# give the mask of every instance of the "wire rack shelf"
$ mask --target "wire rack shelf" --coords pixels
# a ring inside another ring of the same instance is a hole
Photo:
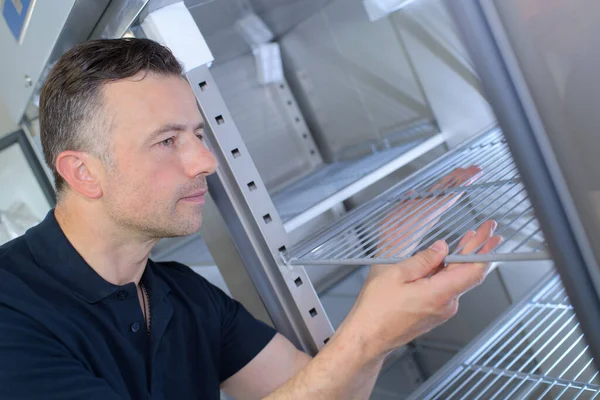
[[[433,377],[425,390],[412,394],[414,399],[474,400],[517,399],[600,399],[600,377],[565,291],[558,276],[554,276],[536,295],[518,307],[514,308],[506,323],[484,335],[484,343],[468,356],[450,366]]]
[[[325,165],[273,194],[272,199],[284,224],[284,228],[289,232],[301,226],[308,221],[361,191],[370,185],[420,157],[431,150],[445,142],[442,134],[431,134],[437,130],[430,122],[422,122],[400,133],[407,140],[402,144],[379,151],[374,151],[372,155],[349,161],[340,161]]]
[[[301,242],[282,255],[286,262],[293,265],[357,265],[398,262],[440,239],[446,240],[452,250],[446,262],[459,262],[537,260],[549,259],[544,238],[502,133],[499,129],[494,129],[450,152],[352,212],[338,222]],[[504,241],[490,254],[479,254],[477,249],[465,255],[458,243],[465,232],[476,229],[487,219],[493,219],[499,224],[495,234],[504,236]]]

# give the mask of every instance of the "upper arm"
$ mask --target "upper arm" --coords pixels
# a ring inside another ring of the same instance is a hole
[[[290,341],[278,333],[271,327],[255,318],[238,302],[202,278],[208,291],[211,295],[219,321],[215,321],[220,327],[218,367],[222,389],[229,395],[237,399],[259,399],[271,393],[293,376],[310,361],[310,357],[296,349]]]
[[[225,393],[237,399],[261,399],[274,391],[297,373],[310,362],[311,357],[300,351],[286,338],[280,334],[276,334],[265,348],[243,368],[224,382],[221,387]]]
[[[270,326],[256,319],[244,308],[242,304],[230,297],[221,290],[196,274],[203,283],[214,305],[214,312],[207,313],[211,316],[210,326],[214,327],[213,333],[214,349],[218,351],[216,358],[217,362],[215,366],[218,370],[219,382],[223,383],[237,373],[255,358],[271,341],[276,334],[275,330]]]
[[[82,363],[69,354],[68,350],[48,331],[31,319],[12,309],[0,305],[0,399],[36,399],[40,398],[49,399],[96,399],[108,400],[121,399],[103,379],[95,376],[84,367]]]

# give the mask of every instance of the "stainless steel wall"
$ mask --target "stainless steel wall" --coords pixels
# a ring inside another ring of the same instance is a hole
[[[293,29],[297,24],[310,17],[331,2],[331,0],[249,0],[254,10],[265,22],[278,37],[283,35]]]
[[[223,97],[238,127],[253,160],[267,188],[271,191],[313,170],[322,160],[313,142],[302,116],[297,108],[296,102],[285,82],[263,86],[258,83],[254,58],[251,54],[245,54],[222,64],[214,65],[211,70]]]
[[[329,160],[342,159],[370,152],[370,145],[380,143],[385,136],[402,129],[412,122],[421,119],[431,120],[433,116],[410,64],[398,34],[398,29],[389,18],[371,23],[360,1],[335,0],[331,2],[317,13],[302,22],[281,38],[280,43],[286,69],[286,75],[296,94],[325,158]]]
[[[391,15],[390,20],[399,30],[416,73],[440,129],[445,135],[447,143],[452,147],[495,124],[496,119],[482,90],[479,78],[476,74],[469,55],[458,32],[457,28],[447,9],[445,0],[419,0],[402,10]]]
[[[248,45],[234,28],[235,22],[246,14],[249,10],[249,6],[246,0],[219,0],[215,1],[197,0],[186,0],[185,3],[194,19],[201,31],[213,55],[218,62],[222,62],[230,60],[249,52],[250,49]]]

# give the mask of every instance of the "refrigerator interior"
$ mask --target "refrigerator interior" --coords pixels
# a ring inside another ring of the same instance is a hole
[[[387,359],[374,391],[372,399],[398,399],[595,398],[600,392],[600,383],[571,307],[554,270],[545,241],[506,142],[480,86],[479,79],[443,0],[421,0],[373,21],[364,7],[371,0],[184,0],[216,59],[209,69],[261,178],[240,189],[251,192],[265,186],[291,243],[281,251],[281,262],[292,268],[305,268],[310,282],[295,281],[313,287],[332,327],[337,328],[352,306],[373,263],[399,261],[440,238],[448,241],[455,261],[477,260],[473,255],[460,256],[460,235],[493,217],[498,223],[498,231],[505,239],[492,256],[493,268],[483,285],[462,296],[459,313],[448,322],[392,353]],[[152,251],[152,259],[182,261],[230,294],[231,289],[202,236],[210,237],[210,229],[188,237],[162,240]],[[3,148],[0,138],[0,187],[20,187],[27,191],[28,207],[39,220],[52,205],[37,172],[31,171],[31,158],[12,144]],[[260,81],[270,71],[261,60],[261,50],[244,29],[243,23],[263,21],[280,54],[271,66],[276,71],[281,62],[282,79],[266,84]],[[441,181],[453,169],[479,166],[483,172],[469,185]],[[0,211],[16,201],[19,191],[0,191]],[[416,221],[433,219],[426,232],[410,232]],[[404,230],[403,239],[387,246],[381,241]],[[432,210],[447,209],[438,222]],[[253,285],[240,273],[238,284]]]
[[[426,215],[436,206],[453,203],[445,215],[425,236],[418,249],[440,238],[446,239],[455,252],[459,236],[490,217],[496,219],[505,240],[497,252],[495,267],[483,285],[462,297],[459,313],[452,320],[393,353],[387,361],[372,397],[382,399],[407,397],[465,348],[475,351],[470,343],[522,299],[553,270],[540,229],[505,142],[479,86],[477,76],[442,0],[424,0],[377,21],[370,21],[361,2],[343,0],[302,2],[203,2],[185,1],[216,57],[210,70],[294,245],[283,254],[288,264],[304,266],[334,329],[340,324],[354,303],[375,255],[382,222],[389,236],[400,221],[392,216],[400,203],[433,197],[408,218],[409,223]],[[257,80],[259,66],[251,49],[235,24],[251,11],[271,28],[279,45],[285,74],[283,81],[264,85]],[[154,258],[181,260],[226,287],[200,234],[188,238],[164,240],[155,248]],[[471,186],[429,193],[430,188],[455,167],[481,166],[484,174]],[[384,257],[405,258],[404,250],[412,248],[410,239],[396,248],[388,250]]]

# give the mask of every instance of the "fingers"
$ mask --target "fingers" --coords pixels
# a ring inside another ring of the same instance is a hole
[[[470,185],[479,179],[483,174],[483,170],[481,167],[477,166],[472,166],[468,168],[467,168],[465,173],[463,176],[463,184],[468,185]]]
[[[490,252],[500,244],[503,238],[499,236],[492,236],[498,224],[492,220],[487,220],[477,230],[476,232],[472,231],[467,232],[460,241],[458,246],[459,254],[471,254],[475,252],[479,254],[486,254]],[[477,268],[483,271],[487,271],[487,264],[483,263],[481,264],[470,264],[472,268]],[[458,264],[449,264],[447,267],[448,270],[454,269]]]
[[[427,283],[430,285],[431,289],[444,298],[450,299],[459,297],[466,292],[481,284],[485,278],[487,273],[486,268],[476,264],[456,264],[451,268],[446,268],[430,278]]]
[[[379,232],[376,257],[402,256],[409,254],[417,247],[421,239],[440,219],[444,212],[450,208],[462,197],[462,193],[449,193],[442,196],[427,197],[418,199],[405,199],[391,209],[378,225],[378,234]],[[470,184],[480,177],[482,173],[482,169],[476,165],[466,168],[457,168],[443,178],[431,190],[439,190],[459,186],[463,184]],[[411,190],[404,195],[409,195],[415,192]],[[484,243],[480,242],[475,248]]]
[[[432,191],[440,190],[462,186],[466,186],[470,185],[482,176],[483,172],[482,168],[478,166],[471,166],[465,169],[461,168],[458,168],[453,171],[442,179],[439,183],[431,188]],[[464,193],[462,192],[457,192],[455,193],[448,193],[443,195],[441,202],[438,199],[438,204],[436,208],[438,209],[440,213],[451,207],[461,198]]]
[[[503,241],[503,237],[501,236],[492,236],[494,237],[490,238],[478,252],[478,254],[487,254],[489,253],[499,246]]]
[[[457,249],[463,249],[470,240],[476,235],[476,231],[471,230],[471,231],[466,232],[457,245]]]
[[[441,264],[448,253],[448,245],[443,241],[436,241],[429,249],[419,252],[412,257],[401,263],[398,266],[402,268],[403,274],[403,278],[405,282],[413,282],[417,280],[422,279],[430,275]]]
[[[497,223],[492,220],[488,220],[483,223],[477,230],[475,234],[464,244],[464,246],[460,252],[460,254],[469,254],[475,251],[488,240],[491,238],[497,227]]]
[[[467,291],[482,283],[487,274],[489,264],[483,263],[455,263],[448,266],[430,279],[430,284],[434,285],[438,290],[451,298],[460,296]],[[463,247],[459,254],[470,254],[476,252],[479,254],[487,254],[496,248],[504,239],[500,236],[492,236],[498,224],[494,220],[490,220],[483,223],[476,232],[470,231],[465,234],[459,243],[459,247]]]
[[[454,187],[462,185],[470,185],[482,176],[483,172],[482,168],[478,166],[471,166],[467,168],[457,168],[444,177],[435,185],[430,190],[440,190],[446,188]]]
[[[457,177],[462,175],[464,170],[463,168],[457,168],[444,177],[437,183],[435,185],[431,187],[430,191],[440,190],[449,187],[454,183],[457,178]]]

